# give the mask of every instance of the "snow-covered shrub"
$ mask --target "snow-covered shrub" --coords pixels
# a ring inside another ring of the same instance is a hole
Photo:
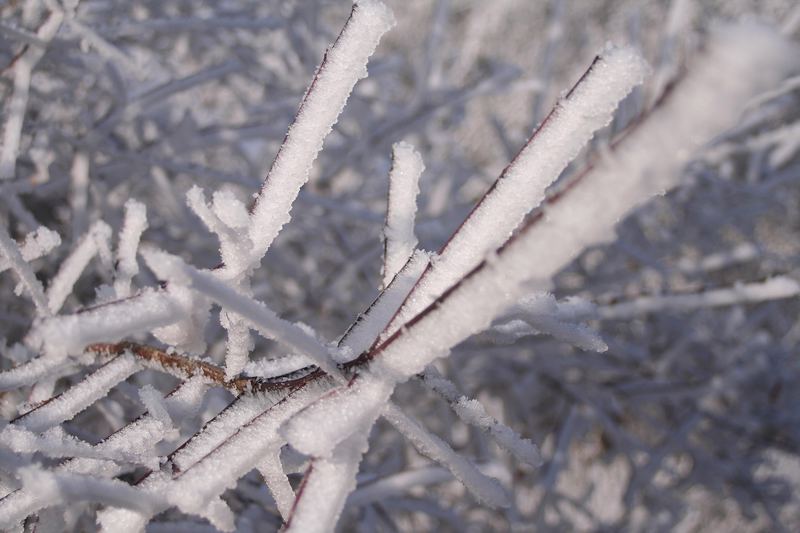
[[[797,264],[800,61],[796,40],[800,11],[775,1],[764,12],[785,15],[781,31],[746,17],[708,24],[712,14],[683,1],[640,9],[626,39],[597,21],[596,7],[552,2],[545,18],[526,2],[447,3],[397,2],[394,13],[377,0],[343,3],[86,3],[47,1],[0,7],[3,73],[0,252],[3,352],[0,452],[1,529],[138,531],[147,530],[299,531],[424,529],[499,530],[626,528],[640,530],[740,525],[750,529],[800,526],[797,401]],[[509,21],[527,14],[543,34],[535,78],[526,78],[505,56],[519,35]],[[560,49],[572,50],[568,68],[556,61]]]

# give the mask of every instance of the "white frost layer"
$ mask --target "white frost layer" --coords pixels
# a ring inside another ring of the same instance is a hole
[[[164,426],[150,415],[145,415],[110,436],[94,447],[98,453],[113,455],[128,454],[144,457],[151,455],[153,443],[158,442],[164,435]],[[0,527],[9,527],[50,504],[47,499],[39,498],[34,486],[32,490],[20,489],[0,500]],[[106,459],[78,458],[69,460],[55,468],[59,472],[81,474],[89,476],[114,477],[123,472],[117,463]],[[189,413],[187,406],[198,406],[207,388],[206,384],[202,378],[191,378],[178,387],[166,400],[168,410]]]
[[[141,488],[152,494],[161,494],[163,503],[157,513],[172,505],[178,506],[182,511],[217,520],[214,524],[218,529],[231,530],[233,522],[227,522],[218,504],[213,517],[206,512],[209,504],[228,488],[234,486],[239,478],[260,464],[281,442],[277,430],[284,421],[321,394],[330,384],[326,381],[294,392],[270,407],[275,398],[253,396],[237,400],[231,408],[225,410],[175,454],[173,460],[180,473],[175,477],[163,474],[151,475],[141,484]],[[151,518],[151,514],[134,512],[119,508],[112,508],[98,513],[98,521],[106,531],[132,531],[141,530]]]
[[[66,362],[46,357],[38,357],[34,359],[6,371],[0,372],[0,392],[16,389],[25,386],[34,384],[36,381],[41,380],[54,373],[64,366]]]
[[[27,454],[39,453],[45,456],[53,458],[76,457],[99,459],[125,463],[138,464],[143,462],[139,456],[133,454],[117,453],[110,451],[103,451],[92,445],[66,433],[59,426],[55,426],[41,434],[28,430],[16,424],[8,424],[0,433],[0,443],[16,453]],[[149,466],[154,466],[151,461]]]
[[[535,133],[528,143],[503,172],[487,195],[482,199],[432,263],[432,267],[424,276],[414,291],[414,299],[405,304],[386,333],[386,337],[423,309],[506,240],[528,212],[544,199],[546,189],[576,156],[597,131],[610,123],[618,104],[634,87],[642,82],[649,68],[634,49],[624,47],[605,50],[567,97],[561,100]]]
[[[429,263],[429,253],[417,250],[385,289],[373,303],[356,321],[340,340],[339,345],[349,352],[350,357],[355,357],[369,348],[387,326],[422,274]]]
[[[282,432],[288,443],[294,448],[304,454],[316,457],[328,457],[338,445],[355,432],[362,431],[367,433],[380,412],[377,407],[390,395],[393,387],[385,382],[377,379],[365,379],[360,376],[352,384],[332,391],[305,409],[300,416],[295,417],[287,423]]]
[[[507,315],[511,317],[525,314],[534,315],[548,315],[560,321],[568,321],[577,320],[590,315],[594,312],[595,306],[592,302],[577,296],[569,296],[558,302],[550,292],[539,292],[521,298],[515,306],[510,309]]]
[[[351,430],[352,434],[340,442],[322,457],[315,459],[307,472],[286,531],[327,531],[338,519],[346,502],[346,498],[356,486],[356,476],[361,458],[367,449],[369,430],[380,412],[370,411],[371,407],[385,405],[393,387],[373,376],[363,380],[362,388],[355,385],[348,389],[340,389],[311,405],[304,413],[321,414],[327,410],[330,416],[337,418],[336,401],[326,402],[330,398],[342,398],[346,404],[351,399],[360,398],[372,404],[363,406],[370,417],[356,415],[350,420],[337,420]],[[433,436],[398,410],[390,406],[383,414],[424,454],[444,464],[481,500],[493,506],[507,505],[508,497],[505,490],[493,480],[483,475],[467,460],[455,454],[446,443]],[[342,436],[329,425],[324,433],[316,437],[318,447],[324,452],[330,443],[323,440]],[[347,390],[364,390],[368,393],[352,394]]]
[[[489,326],[492,320],[513,304],[528,282],[535,281],[542,290],[549,286],[553,276],[588,245],[604,242],[613,236],[613,228],[620,219],[646,200],[678,182],[680,170],[693,150],[734,122],[735,114],[753,95],[775,83],[786,74],[798,56],[787,43],[771,32],[761,28],[749,26],[718,31],[710,43],[707,55],[699,59],[686,77],[661,106],[620,145],[613,159],[602,162],[568,190],[560,200],[548,206],[544,219],[535,219],[498,253],[490,256],[487,261],[378,349],[371,365],[372,372],[359,378],[382,382],[364,387],[369,393],[361,405],[362,413],[385,406],[396,383],[416,375],[437,358],[446,355],[452,347]],[[356,404],[356,398],[340,395],[346,405]],[[335,404],[331,403],[326,408],[335,413]],[[733,110],[730,115],[721,110]]]
[[[402,380],[423,370],[427,364],[470,335],[486,328],[491,320],[511,304],[527,281],[544,290],[550,285],[552,277],[587,247],[613,239],[613,228],[620,219],[654,195],[661,194],[679,182],[681,168],[699,146],[733,124],[737,113],[752,96],[778,82],[800,58],[789,44],[768,29],[750,25],[718,30],[708,44],[708,52],[694,63],[686,76],[655,111],[617,146],[613,157],[601,162],[572,187],[557,201],[546,206],[543,219],[534,220],[496,256],[447,295],[446,299],[386,346],[375,362],[384,372]]]
[[[347,496],[356,488],[356,476],[361,458],[368,448],[367,433],[356,433],[340,444],[329,457],[315,460],[309,468],[301,486],[302,496],[297,500],[290,519],[285,529],[286,533],[324,533],[332,530],[342,512]]]
[[[503,486],[496,480],[481,473],[469,460],[457,453],[443,440],[427,431],[415,420],[409,417],[394,405],[390,404],[384,409],[383,416],[409,440],[420,453],[445,466],[479,501],[491,507],[508,507],[510,503],[510,496]]]
[[[279,443],[278,428],[283,422],[319,395],[321,391],[318,386],[311,386],[291,394],[260,415],[215,449],[200,462],[196,464],[171,483],[167,492],[170,496],[171,502],[185,512],[202,513],[205,503],[228,488],[234,486],[239,478],[257,466]]]
[[[504,449],[512,454],[519,460],[537,468],[542,462],[540,453],[537,447],[531,440],[522,438],[512,429],[496,420],[488,414],[482,404],[461,394],[453,383],[440,375],[433,367],[428,367],[423,376],[423,383],[445,399],[451,406],[462,421],[485,431]]]
[[[262,395],[240,396],[229,406],[206,424],[203,430],[189,440],[172,458],[174,466],[180,471],[186,470],[216,448],[242,427],[248,424],[255,418],[268,410],[273,402],[271,398]]]
[[[135,358],[129,355],[124,355],[115,358],[63,393],[44,404],[21,416],[14,422],[29,430],[40,432],[71,418],[101,398],[105,397],[110,389],[126,379],[141,368]]]
[[[173,295],[166,291],[146,289],[139,294],[126,300],[110,303],[79,313],[48,318],[44,319],[36,325],[30,335],[31,342],[41,347],[46,355],[57,357],[80,354],[86,345],[97,342],[116,342],[131,334],[146,331],[169,324],[187,316],[190,310],[183,307]]]
[[[418,241],[414,232],[415,217],[417,209],[417,196],[419,192],[419,180],[424,168],[422,157],[408,142],[398,142],[393,147],[392,168],[389,175],[389,185],[386,221],[384,229],[384,257],[382,279],[382,287],[387,287],[394,277],[406,263],[416,247]]]
[[[45,255],[60,245],[61,241],[59,234],[41,225],[38,229],[27,234],[23,244],[19,246],[20,253],[24,261],[29,262]],[[4,257],[0,257],[0,274],[11,266],[8,260]]]
[[[553,296],[545,291],[522,299],[499,319],[500,323],[494,326],[487,334],[492,341],[498,343],[510,343],[525,336],[540,334],[548,334],[559,340],[567,342],[581,349],[603,352],[609,349],[598,333],[587,326],[570,322],[583,317],[594,315],[594,305],[587,301],[576,297],[570,297],[558,303]]]
[[[547,315],[532,315],[523,319],[515,319],[492,327],[487,333],[488,339],[497,344],[510,344],[519,339],[527,336],[545,334],[570,344],[582,350],[601,352],[607,351],[608,347],[597,332],[585,325],[561,321]]]
[[[151,416],[152,416],[166,427],[171,428],[173,425],[173,421],[168,411],[163,397],[160,392],[151,385],[144,385],[139,391],[139,396],[141,401]]]
[[[309,366],[314,364],[313,360],[301,354],[291,354],[273,359],[267,359],[265,358],[248,362],[244,368],[243,373],[248,376],[269,378],[289,373],[301,368]]]
[[[250,328],[246,322],[236,315],[232,315],[224,310],[220,312],[220,322],[227,332],[228,337],[225,356],[225,377],[228,381],[234,378],[242,372],[248,362],[250,353],[254,348],[254,342],[250,332]]]
[[[444,441],[431,434],[388,402],[394,384],[370,374],[360,374],[351,385],[332,391],[307,407],[284,426],[283,434],[294,448],[316,458],[307,475],[288,530],[305,531],[317,531],[336,520],[341,512],[347,495],[356,485],[355,477],[361,457],[365,450],[370,429],[381,413],[423,454],[445,465],[479,500],[493,507],[508,505],[509,500],[505,489],[494,480],[483,475],[471,462],[455,453]]]
[[[153,330],[153,335],[161,341],[177,350],[194,354],[202,354],[206,348],[204,337],[205,327],[209,318],[211,303],[200,294],[180,286],[169,286],[166,291],[171,297],[174,305],[181,309],[181,315],[169,324]]]
[[[153,446],[163,439],[170,427],[165,425],[150,413],[148,413],[114,433],[95,447],[100,451],[105,453],[132,454],[141,457],[153,456]],[[208,388],[208,384],[203,377],[193,377],[183,383],[164,399],[164,405],[173,418],[193,416]],[[101,461],[86,459],[78,459],[66,463],[59,468],[64,471],[110,477],[119,473],[115,467],[107,461]]]
[[[54,313],[58,313],[66,299],[72,291],[75,283],[94,256],[102,250],[108,249],[112,232],[110,227],[105,222],[96,221],[66,259],[62,263],[58,271],[49,284],[47,294],[49,309]]]
[[[248,217],[245,206],[231,193],[227,191],[218,191],[214,193],[212,206],[208,206],[203,190],[197,186],[193,186],[187,193],[187,204],[210,231],[217,235],[220,243],[220,253],[225,269],[219,269],[216,273],[237,279],[251,266],[250,257],[251,246],[246,228],[241,227],[241,216]]]
[[[55,8],[37,31],[37,36],[46,46],[31,46],[18,59],[13,67],[14,77],[14,89],[11,96],[4,105],[5,117],[2,146],[0,146],[0,181],[14,178],[16,161],[19,150],[25,113],[27,106],[33,69],[45,53],[47,44],[54,38],[60,27],[65,15],[64,10]]]
[[[239,293],[209,273],[199,271],[187,265],[178,257],[157,250],[148,250],[142,252],[147,264],[156,274],[172,283],[189,286],[217,303],[227,310],[236,313],[248,321],[252,327],[267,337],[275,340],[314,359],[315,363],[332,376],[340,376],[341,373],[331,358],[329,350],[304,328],[279,318],[276,313],[260,302]]]
[[[249,221],[249,215],[246,207],[235,195],[231,190],[224,189],[213,192],[212,209],[216,215],[225,225],[233,230],[238,230],[247,228]]]
[[[114,285],[115,293],[118,298],[130,296],[130,286],[132,278],[138,273],[138,268],[136,257],[140,239],[142,234],[148,226],[146,209],[145,205],[131,198],[125,204],[125,215],[123,227],[120,234],[117,252],[118,263]]]
[[[285,521],[289,519],[295,498],[295,494],[283,468],[280,457],[280,446],[277,446],[265,454],[265,456],[259,464],[258,469],[262,476],[275,502],[283,520]]]
[[[93,477],[73,474],[53,473],[32,466],[19,471],[24,490],[35,491],[38,499],[46,501],[51,505],[81,501],[97,502],[107,504],[115,505],[146,512],[157,507],[159,503],[159,499],[143,492],[122,481],[99,479]],[[0,514],[0,523],[7,524],[5,517]]]
[[[596,316],[603,319],[621,319],[634,317],[653,312],[667,310],[688,310],[700,308],[732,305],[737,303],[756,302],[794,297],[800,294],[800,283],[790,277],[778,276],[762,282],[746,284],[738,284],[732,287],[705,291],[697,294],[670,295],[658,296],[643,296],[632,301],[611,305],[598,307]]]
[[[22,255],[19,247],[15,241],[11,238],[4,226],[0,223],[0,253],[4,257],[6,262],[19,278],[21,284],[27,291],[36,306],[37,314],[41,316],[49,316],[50,314],[44,294],[43,287],[36,277],[33,271]]]
[[[389,9],[377,0],[362,0],[355,4],[350,18],[335,43],[327,52],[323,61],[302,102],[294,122],[289,129],[285,140],[268,174],[250,218],[250,237],[253,244],[253,257],[260,259],[284,225],[290,220],[290,209],[302,186],[308,179],[313,163],[322,147],[324,140],[336,122],[356,82],[367,75],[367,61],[374,51],[381,36],[395,24],[394,17]]]

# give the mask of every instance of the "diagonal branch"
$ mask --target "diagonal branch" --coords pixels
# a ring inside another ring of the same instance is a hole
[[[338,119],[356,82],[367,74],[366,67],[368,59],[375,49],[381,36],[394,25],[393,15],[383,4],[375,0],[362,0],[354,4],[349,18],[332,47],[328,49],[302,101],[294,121],[289,129],[252,208],[250,224],[250,238],[253,244],[252,256],[256,262],[260,260],[282,228],[291,219],[290,210],[301,188],[309,178],[312,166],[323,145],[324,140]]]

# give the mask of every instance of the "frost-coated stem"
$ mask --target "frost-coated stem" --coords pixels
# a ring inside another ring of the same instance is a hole
[[[32,466],[22,470],[20,475],[24,488],[35,490],[39,499],[47,501],[49,505],[65,504],[88,501],[121,506],[142,512],[146,512],[156,508],[160,503],[158,499],[145,494],[124,482],[119,480],[105,480],[77,474],[54,473]],[[5,516],[0,513],[0,521],[8,523]]]
[[[420,277],[429,263],[429,253],[417,250],[369,307],[358,318],[342,337],[338,345],[350,354],[351,358],[360,354],[368,349],[378,336],[384,330]]]
[[[344,507],[347,496],[356,488],[356,476],[361,458],[368,448],[367,433],[355,433],[335,448],[330,457],[315,460],[308,469],[300,486],[292,513],[285,529],[286,533],[324,533],[330,531],[336,523]]]
[[[503,486],[496,480],[483,474],[467,459],[453,450],[446,442],[429,432],[416,421],[394,405],[390,403],[384,408],[383,416],[399,431],[410,440],[416,449],[422,454],[445,466],[480,501],[491,507],[508,507],[510,500],[510,496]]]
[[[338,520],[348,496],[356,486],[356,474],[362,457],[367,448],[369,428],[380,413],[423,454],[442,464],[474,494],[478,500],[492,507],[508,506],[508,494],[497,481],[482,474],[470,461],[454,452],[448,444],[426,430],[418,423],[386,400],[390,391],[379,378],[360,379],[356,387],[337,390],[306,408],[306,416],[289,422],[287,431],[291,445],[301,445],[305,453],[310,452],[318,457],[312,462],[299,490],[287,531],[326,531]],[[383,412],[379,413],[369,409],[385,404]],[[364,409],[358,410],[358,404],[365,404]],[[320,431],[312,430],[315,424]],[[292,431],[299,426],[301,431]]]
[[[47,303],[42,285],[36,277],[33,271],[24,258],[17,243],[11,238],[4,226],[0,223],[0,252],[5,258],[7,264],[11,266],[15,273],[35,304],[37,311],[40,316],[51,316]]]
[[[250,223],[250,238],[253,244],[253,258],[259,261],[282,228],[291,219],[290,210],[301,188],[308,180],[313,163],[322,148],[324,140],[336,122],[356,82],[367,75],[366,66],[382,35],[394,25],[394,18],[390,10],[377,0],[361,0],[354,5],[350,17],[333,46],[328,50],[313,80],[306,93],[294,120],[266,178],[252,211]]]
[[[26,386],[33,385],[39,381],[43,380],[63,367],[65,362],[49,358],[41,357],[37,357],[32,360],[0,373],[0,392],[4,392]]]
[[[289,519],[295,496],[295,494],[284,471],[280,458],[280,447],[275,448],[266,454],[259,464],[258,469],[262,476],[275,502],[281,516],[285,520]]]
[[[133,199],[126,201],[124,223],[119,239],[117,254],[118,265],[114,287],[117,297],[121,298],[130,296],[132,278],[138,273],[138,268],[136,257],[140,239],[142,234],[148,227],[146,206]]]
[[[731,305],[740,303],[757,302],[794,297],[800,294],[800,282],[785,276],[777,276],[762,282],[734,285],[736,286],[705,291],[695,294],[683,294],[644,296],[625,302],[604,306],[600,306],[596,309],[595,316],[602,319],[610,319],[614,320],[625,319],[663,310],[686,310]]]
[[[557,302],[551,294],[544,292],[534,294],[521,299],[500,318],[489,334],[495,341],[510,342],[527,335],[546,334],[584,350],[603,352],[609,348],[597,332],[587,326],[573,322],[581,317],[592,316],[595,308],[591,303],[575,298],[569,298],[563,302]]]
[[[95,448],[98,453],[117,454],[133,454],[161,439],[163,435],[163,425],[150,415],[144,415],[103,440]],[[41,497],[34,487],[26,487],[18,490],[0,499],[0,527],[9,528],[27,516],[50,504],[46,497]],[[113,477],[121,473],[119,467],[110,461],[91,458],[72,458],[59,465],[55,470],[62,473],[77,473],[105,477]],[[206,389],[202,378],[191,378],[179,386],[165,401],[173,407],[196,405],[200,401]]]
[[[136,359],[129,355],[123,355],[112,360],[60,395],[22,415],[13,422],[33,432],[40,432],[71,418],[107,394],[109,390],[141,368]]]
[[[435,297],[481,261],[485,254],[505,241],[527,212],[544,198],[544,190],[560,173],[598,129],[609,123],[619,101],[644,77],[646,66],[639,56],[629,48],[606,53],[610,58],[598,59],[561,104],[552,112],[520,154],[509,166],[448,243],[412,291],[414,298],[407,297],[406,304],[394,318],[392,324],[401,324],[433,301]],[[359,379],[353,390],[340,391],[311,406],[287,426],[286,435],[294,447],[316,455],[325,457],[337,443],[347,442],[348,434],[373,424],[391,395],[394,381],[407,379],[414,375],[383,367],[384,361],[380,361],[378,375],[368,375]],[[439,333],[429,332],[421,336],[401,331],[400,342],[410,344],[398,350],[413,357],[421,352],[429,355],[429,361],[446,354],[457,341],[433,348]],[[462,312],[468,314],[485,301],[495,298],[495,294],[482,294],[481,299],[461,308]],[[445,327],[452,334],[470,321],[461,324],[458,320],[438,323],[438,327]],[[301,492],[298,496],[298,509],[306,509],[308,496]],[[353,405],[361,405],[360,411],[356,416],[352,410]],[[353,465],[347,465],[346,471],[355,471]],[[318,482],[319,473],[313,472],[313,479]],[[334,450],[334,457],[341,447],[340,443]],[[360,454],[352,458],[360,461]],[[321,432],[325,438],[316,438]]]
[[[461,393],[452,382],[443,377],[432,367],[428,367],[422,377],[424,384],[447,401],[461,420],[488,433],[501,447],[511,453],[519,460],[535,467],[540,466],[542,462],[541,455],[537,447],[531,440],[523,438],[512,429],[498,421],[488,414],[482,404],[475,399],[471,399]]]
[[[47,292],[49,309],[54,313],[58,313],[69,295],[73,291],[74,285],[79,278],[90,261],[103,249],[108,249],[112,231],[110,227],[103,221],[97,221],[90,228],[70,254],[62,263],[57,273],[50,282]]]
[[[214,301],[226,309],[239,315],[248,321],[252,327],[264,335],[313,358],[320,368],[333,377],[345,381],[326,347],[311,334],[299,326],[283,320],[273,311],[260,302],[237,292],[211,274],[199,271],[187,265],[180,259],[160,251],[147,250],[142,253],[149,267],[163,279],[182,285],[187,285]]]
[[[636,86],[642,82],[648,70],[647,64],[632,47],[609,48],[599,55],[579,81],[548,115],[521,151],[508,166],[439,253],[385,333],[384,339],[429,304],[485,258],[486,254],[501,245],[529,212],[544,199],[546,188],[553,182],[593,136],[595,132],[609,124],[620,101]]]
[[[323,413],[335,413],[340,401],[342,406],[360,405],[361,414],[349,425],[356,434],[375,421],[394,390],[394,385],[419,373],[437,358],[447,355],[452,347],[489,326],[492,320],[516,301],[521,291],[532,281],[538,290],[549,287],[555,274],[587,246],[609,241],[617,222],[643,202],[678,183],[681,168],[693,151],[733,122],[737,115],[722,110],[740,110],[750,97],[777,82],[786,75],[797,59],[790,46],[770,32],[759,26],[720,29],[714,36],[705,56],[699,59],[680,85],[667,96],[660,108],[619,146],[615,157],[593,168],[552,200],[507,243],[365,357],[372,360],[369,371],[352,380],[352,391],[340,391],[305,409],[302,417],[294,419],[289,427],[298,445],[325,452],[318,442],[299,442],[310,422],[322,420]],[[334,428],[327,434],[343,443],[349,438],[344,430]],[[664,154],[664,158],[653,160],[641,155]]]
[[[23,243],[18,247],[23,260],[29,262],[45,255],[61,244],[61,239],[59,234],[43,226],[39,226],[35,231],[28,233]],[[0,274],[11,266],[9,261],[4,257],[0,255]]]
[[[389,176],[389,185],[386,222],[384,229],[384,256],[382,278],[382,288],[387,287],[394,277],[408,261],[418,242],[414,230],[414,221],[417,209],[416,199],[419,192],[419,179],[424,169],[422,158],[412,145],[401,141],[393,146],[392,167]]]
[[[214,511],[209,512],[209,504],[242,476],[257,466],[280,446],[281,442],[277,432],[281,424],[324,390],[318,383],[293,392],[266,408],[264,398],[251,398],[243,413],[230,412],[239,423],[224,420],[198,443],[190,442],[188,446],[177,451],[175,455],[188,455],[178,463],[187,466],[174,476],[152,476],[147,478],[141,487],[144,492],[162,495],[162,503],[157,512],[173,505],[184,511],[209,518],[217,528],[226,531],[233,531],[233,517]],[[152,514],[140,514],[120,509],[108,509],[98,517],[104,531],[136,530],[145,526]]]
[[[224,191],[217,191],[214,195],[213,205],[209,206],[206,201],[204,192],[199,187],[195,186],[187,192],[187,202],[190,208],[219,239],[221,257],[225,266],[214,270],[214,274],[223,279],[230,280],[235,288],[246,295],[252,294],[247,269],[250,263],[248,239],[244,230],[248,224],[248,216],[245,206],[238,199]],[[253,348],[253,342],[249,327],[243,319],[235,314],[224,311],[220,315],[220,323],[227,330],[228,339],[226,350],[226,374],[230,380],[242,371]]]
[[[45,53],[46,48],[39,46],[31,46],[15,64],[14,69],[14,88],[13,93],[6,106],[6,119],[3,132],[3,141],[0,150],[0,180],[5,180],[13,178],[19,149],[23,124],[29,96],[32,72],[36,65]],[[54,9],[37,32],[37,38],[44,43],[49,43],[56,34],[64,18],[64,12],[60,9]]]
[[[87,345],[98,342],[116,342],[129,335],[169,325],[188,316],[191,311],[168,291],[146,289],[137,295],[127,299],[103,305],[74,314],[57,316],[44,319],[33,328],[28,336],[29,342],[41,349],[45,355],[60,358],[70,355],[80,354]]]
[[[411,321],[372,354],[383,370],[403,379],[422,371],[427,364],[470,335],[484,329],[499,312],[513,303],[525,284],[533,283],[539,289],[549,288],[554,275],[588,246],[611,240],[616,223],[646,200],[678,184],[681,167],[702,144],[733,124],[737,113],[752,96],[776,83],[789,72],[797,60],[790,46],[767,29],[751,25],[719,29],[712,38],[705,55],[697,60],[690,72],[653,113],[617,146],[613,157],[602,162],[550,201],[526,223],[517,236]],[[662,158],[652,158],[649,154],[662,154]]]
[[[220,314],[221,322],[228,335],[225,357],[225,371],[227,380],[232,380],[242,371],[247,363],[250,354],[254,347],[253,339],[247,321],[241,317],[223,310]]]

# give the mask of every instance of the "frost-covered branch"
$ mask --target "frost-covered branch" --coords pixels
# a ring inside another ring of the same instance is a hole
[[[530,139],[443,247],[434,262],[412,292],[409,300],[394,319],[384,338],[395,331],[482,261],[486,255],[505,241],[528,213],[544,199],[546,189],[560,174],[598,130],[609,124],[619,102],[637,85],[642,83],[648,68],[642,58],[631,48],[609,48],[599,55],[577,83],[542,122]]]
[[[62,262],[56,275],[51,279],[47,290],[48,306],[51,312],[56,313],[60,311],[66,299],[73,290],[76,282],[92,259],[97,255],[110,256],[110,241],[112,230],[106,223],[99,221],[92,225],[88,231],[81,239],[66,259]]]
[[[51,317],[42,320],[29,335],[29,342],[34,346],[41,348],[46,355],[58,358],[82,353],[85,346],[97,342],[114,342],[136,333],[151,331],[171,324],[190,315],[191,312],[179,298],[169,291],[146,289],[133,297],[123,300],[100,305],[74,314]]]
[[[37,230],[26,235],[24,242],[19,247],[19,251],[21,256],[24,261],[29,262],[44,256],[50,252],[61,244],[61,237],[55,232],[41,225]],[[4,257],[0,257],[0,273],[11,267],[11,263]]]
[[[491,507],[507,507],[509,503],[509,495],[499,482],[481,473],[475,466],[462,456],[454,452],[450,446],[440,439],[426,431],[417,421],[411,418],[394,405],[388,404],[384,411],[384,416],[396,429],[408,437],[419,452],[440,463],[453,473],[479,501]]]
[[[493,342],[506,343],[513,342],[528,335],[545,334],[584,350],[603,352],[609,347],[596,332],[586,325],[575,323],[575,321],[593,315],[594,305],[574,297],[558,303],[551,294],[541,293],[521,299],[499,319],[497,324],[486,334]]]
[[[115,343],[96,343],[86,346],[86,352],[105,358],[128,354],[134,356],[145,366],[150,367],[184,380],[194,377],[200,377],[210,384],[227,389],[236,394],[249,393],[261,393],[286,390],[296,388],[313,379],[320,377],[321,371],[298,376],[294,379],[290,379],[292,373],[277,376],[273,378],[265,378],[257,376],[228,379],[224,369],[206,361],[189,356],[167,352],[151,346],[127,342]],[[5,380],[1,379],[7,375],[17,374],[14,370],[0,374],[0,388]],[[21,381],[24,376],[18,376]]]
[[[8,180],[14,178],[23,125],[29,97],[32,73],[34,69],[46,52],[46,48],[37,44],[29,47],[14,61],[14,88],[12,96],[5,105],[6,115],[3,131],[3,142],[0,151],[0,180]],[[56,35],[64,19],[64,12],[57,5],[37,31],[36,39],[45,44],[49,43]]]
[[[395,17],[377,0],[342,3],[228,0],[221,6],[144,0],[136,8],[35,0],[0,6],[2,122],[0,222],[6,233],[0,261],[0,483],[0,529],[119,531],[225,530],[354,531],[459,530],[638,529],[795,529],[798,499],[789,493],[800,442],[793,351],[800,339],[796,316],[798,145],[797,9],[787,0],[761,4],[739,0],[697,9],[685,0],[619,9],[625,2],[420,3],[385,0],[396,12],[398,30],[385,36]],[[751,23],[707,28],[708,19],[746,11],[756,18],[779,19],[784,33]],[[594,50],[602,50],[588,68],[573,61]]]
[[[49,310],[42,285],[36,277],[32,269],[25,260],[20,248],[17,244],[10,236],[4,226],[0,224],[0,252],[4,256],[6,263],[12,268],[19,279],[21,285],[26,291],[35,304],[38,313],[42,316],[48,316],[51,314]]]
[[[541,458],[538,448],[531,440],[522,438],[514,430],[498,421],[488,414],[481,403],[460,393],[454,384],[442,376],[433,367],[429,367],[422,375],[422,380],[425,385],[444,399],[451,407],[462,421],[489,433],[499,446],[515,456],[518,460],[533,466],[540,466]]]
[[[146,207],[138,201],[130,200],[125,205],[125,218],[117,249],[117,267],[116,278],[114,282],[115,293],[118,298],[124,298],[130,296],[131,290],[130,286],[132,278],[138,273],[138,268],[136,257],[140,239],[147,226],[147,220]]]
[[[63,393],[19,416],[13,422],[32,431],[40,432],[71,418],[107,394],[109,389],[126,379],[140,368],[135,358],[126,355],[122,355],[105,364],[82,381]]]
[[[709,102],[723,100],[737,110],[762,87],[769,87],[788,73],[794,61],[786,59],[786,44],[767,29],[752,27],[719,29],[705,57],[697,60],[692,70],[652,116],[625,139],[624,150],[619,146],[615,156],[581,175],[526,223],[516,236],[382,343],[362,356],[370,363],[371,372],[353,380],[346,390],[337,392],[310,406],[290,424],[289,441],[296,447],[311,442],[303,438],[307,431],[327,418],[326,448],[309,450],[320,454],[371,426],[393,391],[395,383],[407,380],[471,335],[485,329],[499,313],[513,304],[516,294],[532,283],[542,289],[548,288],[554,275],[587,246],[609,240],[616,222],[647,199],[675,185],[682,160],[674,154],[689,154],[732,122],[733,117],[720,115]],[[664,151],[673,157],[654,169],[651,159],[643,160],[639,154]],[[337,425],[329,418],[342,407],[348,413]],[[757,62],[761,66],[762,76],[755,80],[747,75]],[[362,411],[355,417],[345,407],[358,404]],[[737,83],[723,83],[732,72],[738,71]],[[690,107],[695,102],[705,103],[706,109]],[[537,257],[535,268],[531,268],[530,257]],[[765,57],[774,59],[768,66],[763,63]],[[745,35],[749,44],[741,44]]]
[[[753,303],[794,297],[800,295],[800,283],[794,279],[784,276],[777,276],[762,282],[738,284],[732,287],[706,290],[696,294],[674,294],[651,296],[644,296],[628,301],[598,307],[593,315],[603,319],[616,320],[627,319],[659,311],[680,311],[721,306],[728,306],[740,303]]]
[[[368,59],[375,49],[381,36],[395,24],[393,14],[378,0],[361,0],[354,5],[351,15],[333,46],[327,51],[305,95],[295,118],[265,180],[252,211],[250,225],[250,238],[253,244],[253,256],[259,261],[283,226],[289,221],[291,207],[304,183],[309,179],[312,165],[321,149],[325,138],[336,122],[356,82],[367,75],[366,67]]]
[[[145,259],[150,267],[161,277],[175,284],[185,284],[218,303],[225,308],[247,319],[251,326],[267,337],[277,340],[285,345],[311,357],[325,372],[334,377],[342,376],[328,350],[306,330],[298,325],[290,323],[278,317],[276,313],[263,304],[238,293],[208,273],[201,272],[182,263],[179,258],[157,251],[144,252]]]
[[[386,222],[384,229],[384,258],[382,270],[382,287],[386,287],[410,258],[417,244],[417,239],[414,232],[414,220],[417,209],[416,198],[419,192],[419,179],[424,169],[421,156],[410,144],[401,142],[394,145],[392,155],[392,167],[389,177],[389,185]]]

